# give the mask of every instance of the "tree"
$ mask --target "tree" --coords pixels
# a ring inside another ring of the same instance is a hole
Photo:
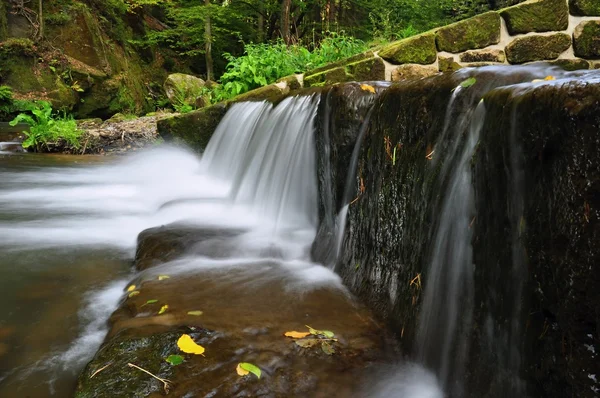
[[[281,36],[283,40],[287,45],[291,44],[290,25],[290,20],[291,0],[282,0],[281,15],[281,22],[280,26]]]
[[[212,41],[211,24],[210,11],[209,9],[207,15],[205,19],[205,48],[206,68],[207,80],[214,80],[214,65],[212,55]],[[210,0],[205,0],[205,6],[210,7]]]

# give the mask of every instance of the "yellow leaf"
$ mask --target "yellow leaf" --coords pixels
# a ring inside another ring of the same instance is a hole
[[[131,285],[127,288],[127,292],[131,292],[135,290],[136,289],[136,285]]]
[[[547,81],[556,80],[554,76],[548,75],[550,76],[545,77],[544,80]]]
[[[159,275],[158,278],[159,281],[166,280],[164,279],[168,279],[171,277],[167,275]]]
[[[167,305],[163,305],[160,310],[159,309],[158,315],[160,315],[164,313],[168,310],[169,306]]]
[[[187,313],[188,315],[199,316],[203,314],[203,312],[201,311],[188,311]]]
[[[192,354],[201,355],[205,352],[205,348],[199,345],[194,342],[190,335],[184,334],[177,340],[177,345],[181,351]]]
[[[297,339],[303,338],[311,334],[310,332],[305,332],[289,331],[291,332],[286,332],[284,335],[287,337],[289,337]]]
[[[246,370],[241,367],[241,363],[238,363],[237,368],[236,366],[236,371],[239,376],[244,376],[249,374],[249,371]]]
[[[374,94],[376,93],[375,89],[371,85],[365,84],[361,84],[360,87],[362,90],[370,92]]]
[[[134,290],[130,292],[128,296],[130,298],[136,296],[140,294],[140,291]]]

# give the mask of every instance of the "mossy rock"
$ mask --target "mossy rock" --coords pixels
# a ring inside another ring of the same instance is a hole
[[[297,75],[291,75],[282,78],[277,81],[277,83],[285,82],[287,86],[291,90],[297,90],[303,87],[299,80]]]
[[[560,54],[568,49],[571,45],[571,37],[563,33],[557,33],[552,35],[544,36],[539,35],[522,37],[513,40],[506,48],[507,59],[512,64],[519,64],[532,61],[551,60],[556,59]]]
[[[382,49],[378,54],[382,58],[391,63],[399,65],[408,63],[419,64],[430,64],[436,61],[437,51],[435,43],[435,35],[432,33],[427,33],[389,44]]]
[[[574,58],[572,59],[560,59],[553,61],[548,62],[549,64],[561,67],[563,69],[569,71],[581,70],[590,69],[590,62],[586,60],[578,58]]]
[[[506,58],[505,52],[503,50],[495,49],[485,49],[479,50],[468,51],[460,55],[460,61],[472,63],[473,62],[492,62],[501,63],[505,62]]]
[[[93,84],[89,90],[87,91],[83,100],[76,109],[77,116],[80,118],[95,117],[107,118],[112,116],[116,112],[110,109],[111,104],[118,94],[120,89],[122,89],[122,82],[118,79],[114,78]]]
[[[157,380],[139,370],[127,365],[132,363],[164,379],[170,378],[174,368],[163,359],[170,355],[179,353],[176,343],[181,333],[177,332],[168,332],[144,337],[137,337],[118,336],[114,337],[99,350],[94,358],[84,369],[79,378],[75,394],[75,398],[128,397],[142,398],[154,393],[161,394],[164,390],[164,385]],[[104,370],[97,371],[107,364],[111,365]]]
[[[573,42],[574,49],[575,56],[591,59],[595,59],[600,58],[600,21],[583,21],[575,29],[573,36],[574,44]]]
[[[315,87],[331,85],[337,83],[343,82],[347,82],[352,80],[352,76],[348,72],[344,66],[341,66],[328,70],[304,77],[304,87]]]
[[[203,151],[206,147],[216,128],[225,114],[227,109],[226,104],[215,104],[215,105],[185,114],[174,116],[157,121],[157,128],[158,132],[165,141],[169,141],[182,142],[188,145],[193,149],[199,151]]]
[[[385,80],[385,65],[382,59],[374,57],[375,58],[368,59],[350,64],[347,68],[349,72],[353,77],[353,80],[358,81],[376,81]]]
[[[564,0],[536,0],[538,1],[527,2],[502,10],[500,15],[505,19],[508,31],[512,35],[531,32],[537,32],[558,31],[567,29],[569,21],[569,12],[567,4]]]
[[[367,51],[339,61],[334,62],[318,68],[316,68],[305,73],[305,76],[309,76],[313,75],[333,69],[337,67],[343,66],[363,60],[368,58],[372,58],[374,54],[372,51]]]
[[[455,61],[454,57],[450,56],[450,57],[439,56],[438,59],[438,63],[439,71],[442,72],[453,72],[463,67],[460,64]]]
[[[204,80],[194,76],[181,73],[175,73],[169,75],[166,79],[163,85],[165,92],[171,103],[176,105],[189,104],[189,105],[194,104],[197,98],[201,96],[206,84]]]
[[[281,99],[281,97],[289,92],[289,86],[284,89],[275,84],[271,84],[247,92],[239,95],[233,98],[230,102],[257,101],[264,101],[275,102]]]
[[[597,0],[569,0],[569,7],[571,15],[580,16],[600,16],[600,2]]]
[[[488,12],[472,18],[467,19],[439,29],[436,34],[436,41],[438,50],[454,53],[462,52],[466,50],[483,48],[489,45],[499,43],[500,39],[501,22],[499,14],[495,12]]]
[[[439,73],[438,68],[432,65],[407,64],[396,67],[392,72],[391,75],[391,81],[396,82],[396,81],[413,80],[420,79],[438,74]]]

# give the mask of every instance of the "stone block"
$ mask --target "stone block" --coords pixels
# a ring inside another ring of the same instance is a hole
[[[565,0],[538,0],[536,1],[526,2],[503,10],[500,15],[505,19],[508,31],[512,35],[531,32],[537,32],[558,31],[568,29],[569,12],[567,4]]]
[[[569,0],[569,9],[571,14],[577,16],[600,16],[600,1],[596,0]]]
[[[600,21],[583,21],[575,29],[573,36],[573,43],[575,55],[582,58],[595,59],[600,58]]]
[[[427,66],[416,64],[405,64],[398,67],[392,71],[391,80],[395,82],[398,81],[419,79],[435,75],[440,72],[438,70],[435,66],[427,65]]]
[[[379,56],[391,63],[399,65],[411,63],[422,64],[430,64],[436,61],[437,51],[435,43],[435,37],[433,33],[427,33],[392,43],[386,46],[379,52]]]
[[[497,62],[501,63],[505,62],[506,58],[504,50],[494,49],[484,49],[482,50],[478,50],[468,51],[460,55],[460,62]]]
[[[556,34],[545,36],[539,35],[520,37],[512,41],[506,48],[506,53],[508,61],[512,64],[519,64],[533,61],[552,60],[558,58],[559,55],[568,49],[571,45],[571,37],[563,33],[556,33]]]
[[[438,30],[436,34],[436,41],[438,50],[456,53],[461,52],[466,50],[483,48],[489,45],[499,43],[500,39],[500,29],[501,25],[499,13],[493,12],[489,12],[472,18],[449,25]]]

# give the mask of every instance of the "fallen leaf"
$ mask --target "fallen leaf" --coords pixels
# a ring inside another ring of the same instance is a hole
[[[547,76],[543,79],[546,81],[556,80],[554,76],[550,75]]]
[[[284,335],[287,337],[289,337],[297,339],[303,338],[311,334],[310,332],[305,332],[289,331],[291,332],[286,332]]]
[[[332,355],[335,353],[335,349],[327,342],[323,342],[321,346],[323,352],[328,355]]]
[[[253,364],[249,363],[239,363],[238,366],[242,370],[246,371],[253,374],[259,379],[260,379],[262,373],[260,368]],[[239,370],[238,373],[239,375]]]
[[[160,310],[159,309],[158,315],[160,315],[164,313],[168,310],[169,306],[167,305],[163,305]]]
[[[159,301],[156,299],[149,299],[151,300],[147,300],[146,303],[142,304],[141,307],[145,306],[146,305],[157,303]]]
[[[184,362],[184,358],[180,355],[171,355],[165,359],[165,361],[174,366],[180,365],[180,364]]]
[[[460,83],[460,86],[463,88],[467,88],[473,86],[476,82],[477,81],[476,78],[472,77],[471,77]]]
[[[326,330],[322,331],[320,331],[321,333],[319,334],[321,334],[328,338],[332,338],[334,337],[334,333],[330,331]]]
[[[134,290],[130,292],[128,296],[130,298],[136,296],[140,294],[140,291]]]
[[[131,292],[135,290],[136,289],[136,285],[131,285],[127,288],[127,292]]]
[[[199,316],[203,314],[203,312],[201,311],[188,311],[187,313],[188,315]]]
[[[376,91],[373,86],[366,84],[361,84],[360,87],[362,90],[373,93],[374,95],[376,92]]]
[[[164,279],[168,279],[171,277],[167,275],[159,275],[158,278],[159,281],[166,280]]]
[[[177,345],[182,352],[198,355],[202,355],[205,351],[205,348],[199,345],[194,342],[190,335],[184,334],[177,340]]]
[[[310,348],[321,343],[321,340],[316,338],[311,338],[313,339],[308,339],[294,340],[295,344],[303,348]]]
[[[237,368],[236,366],[236,371],[239,376],[244,376],[249,374],[249,371],[246,370],[241,367],[241,363],[238,363]]]
[[[326,330],[317,330],[307,325],[305,325],[309,330],[310,334],[317,335],[323,335],[328,338],[332,338],[334,337],[334,333],[330,331]]]

